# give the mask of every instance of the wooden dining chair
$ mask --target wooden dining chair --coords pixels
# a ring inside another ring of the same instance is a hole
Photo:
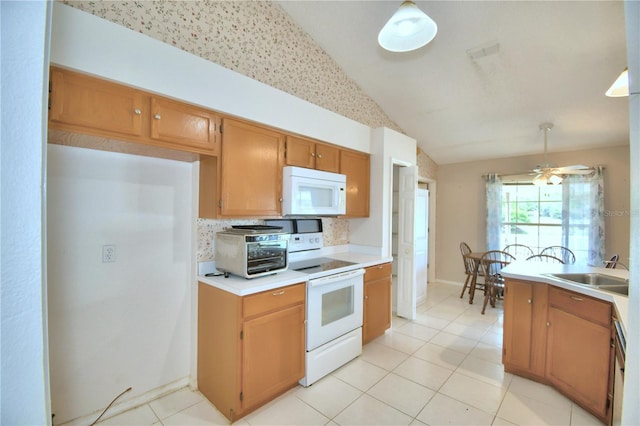
[[[608,261],[604,261],[605,267],[605,268],[614,269],[616,268],[619,258],[619,256],[618,254],[614,254]]]
[[[480,266],[483,271],[485,279],[485,296],[482,309],[481,314],[485,313],[487,303],[490,302],[492,307],[495,307],[495,303],[504,289],[504,280],[501,274],[502,268],[511,262],[517,260],[514,256],[504,251],[492,250],[492,251],[485,252],[480,261]]]
[[[557,263],[564,264],[563,260],[557,257],[545,254],[537,254],[529,257],[525,260],[530,261],[544,262],[551,263]]]
[[[528,246],[523,244],[510,244],[504,247],[503,251],[508,253],[512,255],[517,259],[525,259],[534,254],[533,250]]]
[[[574,253],[568,248],[563,246],[548,246],[539,253],[552,256],[562,259],[563,263],[568,264],[574,264],[576,260]]]
[[[466,277],[460,297],[462,299],[468,286],[470,292],[470,286],[474,279],[474,275],[476,275],[475,279],[476,283],[476,287],[484,288],[484,282],[478,282],[478,276],[483,276],[483,271],[482,273],[481,268],[477,268],[475,260],[466,256],[472,252],[469,246],[464,242],[460,242],[460,251],[462,256]]]

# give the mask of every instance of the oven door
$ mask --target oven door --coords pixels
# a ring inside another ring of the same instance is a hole
[[[310,351],[328,342],[362,326],[363,316],[363,282],[364,268],[327,276],[309,281],[307,293],[307,351]]]

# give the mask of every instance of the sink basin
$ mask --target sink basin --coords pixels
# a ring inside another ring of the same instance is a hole
[[[556,274],[545,274],[551,277],[561,279],[572,283],[595,288],[620,294],[628,295],[628,291],[629,283],[627,279],[596,273],[560,273]]]

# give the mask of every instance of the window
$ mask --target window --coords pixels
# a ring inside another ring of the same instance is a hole
[[[597,167],[592,175],[567,175],[561,185],[551,185],[535,186],[530,182],[516,181],[503,182],[497,174],[487,175],[487,250],[500,250],[509,244],[523,244],[528,246],[536,253],[549,246],[558,245],[567,247],[573,251],[576,257],[576,262],[594,265],[601,265],[604,258],[604,216],[602,168]]]
[[[529,246],[535,253],[539,253],[544,248],[553,245],[562,245],[562,186],[556,185],[549,185],[542,187],[536,186],[530,183],[505,183],[502,187],[502,214],[501,247],[511,244],[523,244]]]

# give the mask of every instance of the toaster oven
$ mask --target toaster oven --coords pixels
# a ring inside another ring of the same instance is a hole
[[[246,226],[236,226],[217,233],[215,240],[215,253],[216,269],[227,275],[232,274],[248,278],[253,278],[285,271],[288,267],[288,243],[290,235],[283,232],[281,227],[258,225],[250,225]]]

